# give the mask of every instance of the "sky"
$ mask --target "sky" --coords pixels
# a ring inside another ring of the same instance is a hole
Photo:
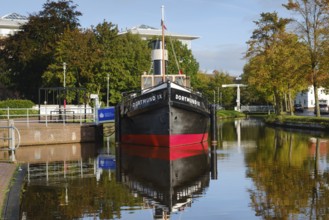
[[[161,14],[161,6],[163,5],[165,9],[164,17],[167,30],[174,33],[199,36],[199,39],[192,41],[192,53],[200,65],[200,70],[205,72],[210,73],[214,70],[223,71],[232,76],[238,76],[242,74],[244,65],[246,61],[243,57],[247,49],[246,42],[250,39],[252,32],[256,27],[253,21],[259,20],[261,12],[276,12],[282,17],[292,17],[291,13],[285,9],[282,5],[288,2],[288,0],[138,0],[72,0],[82,14],[79,19],[82,27],[87,28],[101,23],[104,21],[111,22],[118,26],[119,30],[123,30],[144,24],[156,28],[160,28]],[[0,0],[0,17],[12,13],[16,13],[27,16],[34,13],[41,11],[46,0]]]

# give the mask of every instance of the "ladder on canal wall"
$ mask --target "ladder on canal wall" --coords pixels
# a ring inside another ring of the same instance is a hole
[[[2,132],[0,132],[0,140],[2,143],[2,145],[0,145],[0,150],[11,150],[11,151],[15,150],[19,147],[20,143],[20,133],[18,129],[14,126],[14,121],[12,120],[8,120],[8,126],[0,126],[0,130],[2,130]]]

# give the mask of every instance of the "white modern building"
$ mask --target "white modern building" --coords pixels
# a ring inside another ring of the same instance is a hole
[[[305,108],[314,108],[315,106],[314,92],[314,88],[313,86],[309,86],[308,89],[302,92],[298,93],[295,99],[295,104],[300,104]],[[328,90],[321,87],[322,88],[318,88],[318,98],[320,103],[325,103],[329,104],[329,92]]]
[[[159,29],[145,25],[139,25],[141,26],[134,27],[121,32],[118,34],[125,34],[129,32],[130,33],[134,34],[138,34],[140,35],[142,39],[147,40],[147,39],[151,39],[155,36],[162,36],[162,29]],[[197,36],[189,35],[174,33],[167,31],[165,31],[165,35],[171,37],[172,39],[176,39],[180,41],[184,45],[186,45],[188,49],[191,49],[192,47],[192,43],[191,45],[192,40],[198,39],[201,37]]]
[[[16,13],[13,13],[0,17],[0,38],[4,38],[10,35],[12,35],[19,31],[20,31],[21,26],[28,22],[28,18],[25,16],[20,15]]]

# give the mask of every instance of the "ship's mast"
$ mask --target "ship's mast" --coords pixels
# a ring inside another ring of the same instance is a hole
[[[164,22],[164,8],[163,4],[161,8],[162,14],[161,12],[162,16],[161,20],[162,32],[162,79],[164,83],[165,81],[165,45],[164,47],[165,43],[165,39],[164,32],[165,27]]]

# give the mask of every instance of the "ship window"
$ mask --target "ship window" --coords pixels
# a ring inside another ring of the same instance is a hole
[[[143,76],[142,79],[142,88],[144,89],[148,88],[152,86],[152,76],[148,77],[147,76]]]

